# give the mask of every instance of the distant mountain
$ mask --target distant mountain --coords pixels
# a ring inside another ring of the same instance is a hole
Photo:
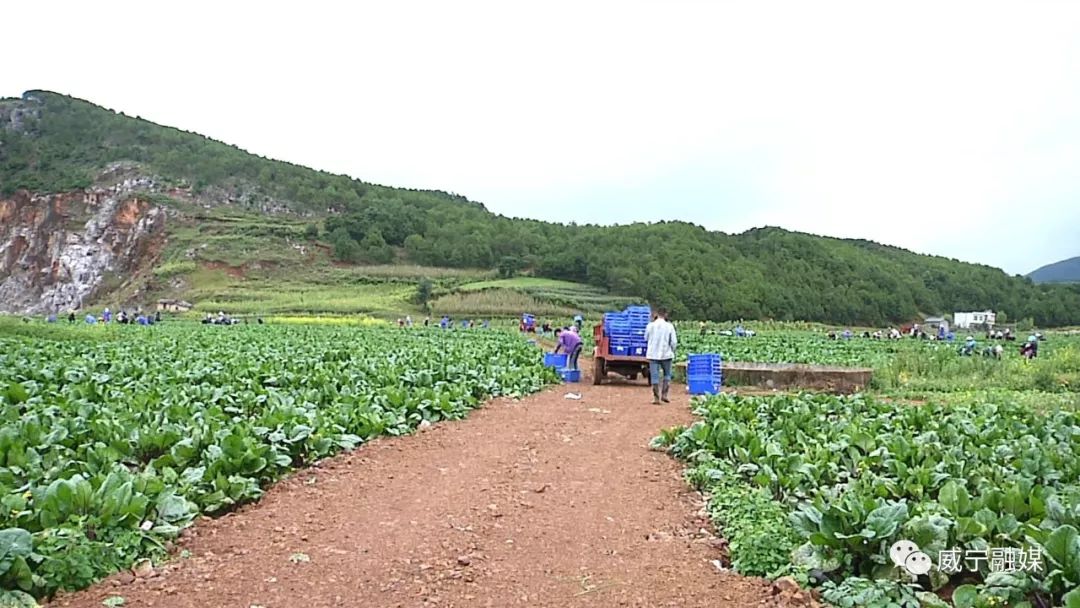
[[[1047,283],[1080,282],[1080,256],[1078,256],[1043,266],[1027,275],[1034,283]]]

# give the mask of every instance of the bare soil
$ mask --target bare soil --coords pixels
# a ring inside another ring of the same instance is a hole
[[[123,596],[125,607],[220,607],[309,608],[337,606],[427,607],[775,606],[785,601],[768,582],[719,570],[712,562],[722,556],[723,543],[706,532],[699,496],[685,486],[679,462],[647,446],[661,428],[691,421],[685,385],[674,385],[672,405],[650,405],[651,391],[642,383],[595,386],[585,377],[582,383],[556,387],[520,401],[499,399],[472,413],[467,420],[440,424],[411,436],[380,439],[298,473],[271,488],[262,500],[218,519],[203,519],[185,533],[170,563],[114,576],[82,592],[58,596],[48,606],[98,607],[111,596]],[[581,400],[563,398],[569,391],[581,394]]]

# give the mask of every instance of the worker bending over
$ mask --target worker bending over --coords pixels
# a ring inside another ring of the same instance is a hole
[[[578,361],[582,348],[582,341],[579,335],[571,328],[556,328],[555,335],[558,340],[554,353],[565,352],[568,356],[567,369],[578,370]]]

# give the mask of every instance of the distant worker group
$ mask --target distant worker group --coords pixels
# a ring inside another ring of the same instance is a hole
[[[121,309],[114,315],[110,308],[106,306],[100,315],[96,315],[88,311],[82,319],[84,323],[89,325],[117,323],[125,325],[129,324],[146,326],[160,323],[162,319],[160,311],[156,312],[152,315],[144,314],[140,306],[132,311]],[[78,320],[77,311],[73,309],[68,311],[67,320],[68,324],[75,324]],[[55,323],[59,320],[54,312],[46,317],[46,323]]]

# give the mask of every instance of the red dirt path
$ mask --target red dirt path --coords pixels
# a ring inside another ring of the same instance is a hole
[[[261,501],[217,520],[202,520],[187,532],[180,545],[191,557],[178,556],[146,578],[119,574],[85,591],[56,598],[49,606],[98,607],[110,596],[123,596],[125,608],[153,606],[271,608],[348,606],[383,607],[549,606],[554,607],[653,606],[710,607],[776,605],[768,582],[719,571],[710,562],[721,556],[715,540],[701,534],[700,499],[681,481],[681,465],[667,455],[647,449],[648,440],[663,427],[691,421],[684,386],[676,385],[671,405],[653,406],[645,385],[592,386],[584,383],[552,389],[517,402],[505,399],[493,401],[463,421],[444,423],[410,437],[380,439],[297,474],[273,487]],[[582,400],[564,399],[567,391],[580,391]]]

